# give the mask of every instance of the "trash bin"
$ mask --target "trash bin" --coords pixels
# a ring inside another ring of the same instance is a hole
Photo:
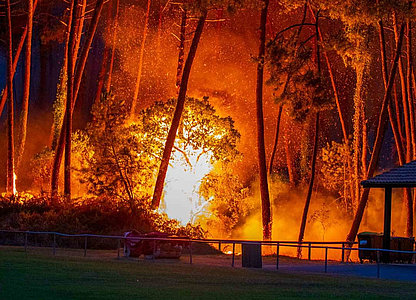
[[[359,246],[360,249],[365,248],[373,248],[382,249],[383,247],[383,235],[379,233],[371,232],[363,232],[358,234],[358,238]],[[377,261],[377,251],[373,250],[359,250],[359,259],[362,264],[364,259],[368,259],[371,263]]]
[[[243,243],[242,246],[242,267],[251,268],[262,268],[262,261],[261,244],[251,243]]]

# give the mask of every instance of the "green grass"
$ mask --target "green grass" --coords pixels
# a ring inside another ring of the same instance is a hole
[[[327,299],[339,298],[344,299],[370,299],[387,298],[416,299],[416,290],[413,284],[389,281],[319,275],[292,274],[270,271],[200,265],[191,265],[181,262],[175,262],[116,259],[104,256],[103,259],[65,256],[54,256],[30,251],[27,255],[22,249],[0,247],[0,299],[288,299],[304,298]]]

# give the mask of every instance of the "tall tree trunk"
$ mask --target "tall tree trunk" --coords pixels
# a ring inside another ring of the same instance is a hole
[[[178,49],[179,49],[178,59],[178,63],[176,77],[176,87],[178,93],[180,88],[182,75],[184,60],[184,53],[185,45],[186,33],[187,13],[185,9],[184,10],[183,8],[181,17],[180,38],[179,45]]]
[[[272,220],[268,185],[267,170],[265,150],[264,129],[263,102],[264,59],[265,53],[266,29],[269,0],[263,0],[263,7],[261,11],[260,28],[260,40],[257,71],[256,98],[257,126],[257,141],[258,161],[260,180],[260,188],[262,208],[263,238],[265,240],[270,240],[272,236]]]
[[[53,135],[52,142],[51,146],[55,153],[52,166],[51,175],[51,198],[55,200],[58,195],[59,177],[61,162],[62,160],[65,141],[64,127],[65,121],[63,117],[62,120],[55,120],[54,123],[55,129],[54,127],[52,131]],[[70,11],[67,26],[66,38],[63,65],[61,72],[61,82],[59,88],[62,89],[65,87],[65,93],[66,95],[67,73],[68,57],[68,53],[72,53],[69,47],[69,39],[71,31],[72,23],[72,17],[74,9],[74,2],[75,1],[71,0],[69,9]],[[60,129],[56,127],[60,124]],[[56,105],[61,105],[60,103],[56,103]],[[67,105],[62,103],[64,107]],[[60,118],[60,115],[55,117]],[[65,101],[67,101],[66,96],[65,97]],[[64,93],[63,89],[61,92]],[[58,89],[58,93],[60,92]]]
[[[23,32],[17,47],[16,50],[15,56],[13,57],[12,72],[13,76],[14,76],[20,56],[22,50],[25,42],[28,31],[28,24],[26,24],[26,25]],[[2,114],[7,98],[8,93],[7,84],[6,82],[6,86],[3,92],[0,101],[0,115]],[[33,6],[33,10],[35,10],[37,5],[38,0],[34,0]]]
[[[74,20],[76,20],[77,24],[76,25],[76,29],[74,38],[75,40],[73,48],[73,55],[75,59],[76,60],[77,60],[79,52],[81,41],[84,26],[87,2],[86,0],[80,0],[79,5],[75,6],[76,12],[76,16]],[[76,63],[75,65],[74,63],[73,70],[75,72]]]
[[[319,131],[319,111],[317,111],[315,118],[315,126],[314,130],[315,132],[313,148],[311,167],[311,172],[309,185],[302,217],[298,240],[299,245],[297,251],[297,255],[300,259],[302,255],[302,243],[304,236],[308,214],[310,204],[311,200],[314,182],[316,165],[316,161],[318,153]],[[318,42],[319,36],[319,28],[318,17],[319,11],[315,18],[316,42],[316,56],[317,70],[320,77],[321,75],[320,50],[320,46]]]
[[[65,146],[64,192],[67,198],[70,198],[71,189],[70,186],[70,167],[71,155],[70,151],[71,145],[72,121],[72,114],[74,109],[80,86],[87,59],[98,24],[104,2],[104,0],[97,0],[93,16],[91,20],[83,47],[75,74],[72,74],[72,79],[71,81],[68,75],[68,82],[67,86],[72,83],[72,89],[71,102],[68,97],[70,91],[68,87],[67,103],[64,120],[59,139],[58,146],[56,150],[54,163],[52,173],[52,184],[51,189],[53,198],[57,195],[60,163],[62,156],[64,147]],[[75,57],[70,55],[69,51],[74,48],[70,44],[75,42],[71,41],[72,27],[71,25],[71,32],[69,36],[68,57],[68,67],[75,63]],[[74,19],[70,25],[74,24]],[[69,124],[70,128],[67,127]]]
[[[306,226],[308,213],[311,200],[314,182],[316,165],[316,161],[318,148],[319,134],[319,112],[317,112],[315,118],[315,133],[313,150],[311,166],[311,172],[308,190],[302,217],[300,229],[298,238],[299,246],[297,250],[297,255],[300,259],[302,255],[302,249],[301,244],[303,240]]]
[[[401,57],[399,57],[398,63],[401,86],[402,102],[405,127],[406,149],[406,162],[410,161],[412,157],[411,131],[410,126],[409,108],[408,91],[406,84],[406,78],[404,74],[403,66]],[[393,26],[395,39],[397,44],[399,36],[396,19],[396,15],[393,13],[393,22],[394,22]]]
[[[75,51],[76,37],[76,33],[78,30],[76,19],[77,11],[78,4],[80,0],[74,0],[74,9],[73,9],[71,26],[69,38],[69,45],[67,55],[67,98],[65,110],[65,115],[66,119],[63,124],[66,133],[65,144],[64,171],[64,194],[68,201],[71,199],[71,150],[72,146],[71,143],[72,121],[72,104],[74,96],[74,72],[76,61]]]
[[[290,133],[286,132],[285,136],[284,137],[284,142],[286,158],[287,169],[288,171],[289,182],[292,187],[296,186],[298,182],[298,175],[294,167],[293,154],[291,147]]]
[[[28,0],[28,22],[27,20],[28,28],[25,53],[25,63],[24,80],[23,91],[22,108],[19,125],[20,125],[19,144],[17,156],[17,167],[18,169],[22,159],[26,143],[27,129],[27,124],[29,105],[30,90],[31,68],[32,37],[33,19],[33,0]]]
[[[156,49],[157,59],[160,60],[161,54],[161,44],[162,26],[162,19],[164,7],[161,4],[161,0],[158,0],[158,5],[159,9],[158,16],[157,37],[156,44]]]
[[[416,158],[416,135],[415,123],[414,100],[414,96],[413,91],[414,87],[411,80],[413,67],[412,56],[412,32],[411,27],[412,25],[409,19],[407,22],[407,72],[406,76],[407,88],[409,112],[409,118],[411,135],[412,153],[413,154],[411,158],[412,160]],[[411,4],[411,1],[408,2]]]
[[[8,109],[7,110],[8,114],[7,123],[7,137],[8,141],[7,154],[7,185],[6,192],[14,196],[15,192],[14,164],[14,114],[13,91],[13,57],[12,34],[12,28],[11,13],[10,0],[6,0],[7,27],[7,47],[8,52],[7,57],[7,99],[8,97],[7,105]]]
[[[135,88],[131,107],[130,115],[133,116],[135,112],[137,106],[137,102],[140,89],[141,76],[142,76],[143,61],[145,46],[148,29],[148,23],[150,10],[151,0],[147,0],[147,8],[146,12],[142,39],[140,49],[138,67],[138,72],[136,80]]]
[[[391,92],[393,85],[396,73],[398,63],[401,52],[402,45],[404,33],[404,24],[402,24],[399,37],[398,42],[396,46],[396,51],[392,67],[389,75],[387,87],[385,92],[379,117],[377,129],[376,137],[368,169],[366,178],[369,178],[373,176],[376,169],[387,125],[387,109],[391,96]],[[366,188],[361,195],[359,204],[350,230],[346,238],[347,241],[352,242],[354,241],[359,229],[359,228],[367,202],[370,189]]]
[[[201,35],[203,30],[207,15],[207,11],[203,11],[199,19],[184,67],[178,98],[174,114],[165,145],[162,158],[159,169],[152,200],[152,205],[153,209],[157,209],[159,206],[164,186],[167,171],[171,154],[173,148],[176,135],[180,122],[181,116],[183,111],[191,68],[194,60]]]
[[[353,182],[352,177],[353,172],[352,167],[352,162],[350,154],[350,150],[349,139],[342,111],[339,97],[338,90],[333,72],[331,63],[329,59],[327,51],[323,47],[322,51],[327,67],[330,79],[336,105],[339,119],[343,136],[343,139],[345,144],[345,148],[347,155],[346,159],[347,161],[347,174],[348,181],[352,183],[348,185],[348,189],[350,196],[354,203],[354,196],[352,182]],[[311,13],[312,18],[313,22],[316,22],[315,14],[311,6],[309,0],[307,4]],[[318,32],[319,42],[322,43],[324,42],[322,33],[318,23]]]
[[[398,121],[394,115],[393,110],[393,106],[391,102],[388,105],[388,113],[395,141],[397,153],[400,165],[403,165],[405,162],[405,158],[404,151],[397,121]],[[411,196],[411,192],[409,188],[404,188],[404,197],[403,201],[405,204],[407,215],[406,229],[406,233],[409,237],[410,232],[413,232],[413,211],[412,204],[413,200]],[[382,66],[383,80],[385,89],[387,89],[387,64],[385,43],[384,32],[382,21],[380,21],[379,26],[380,46]],[[409,49],[406,50],[409,51]]]
[[[277,150],[279,134],[280,128],[281,118],[283,107],[283,105],[280,105],[278,109],[278,114],[276,124],[276,130],[275,135],[274,144],[273,148],[269,165],[269,174],[271,175],[273,172],[273,166],[275,157]]]
[[[116,0],[116,9],[113,22],[113,28],[112,45],[110,61],[107,79],[106,81],[105,90],[107,92],[109,92],[111,88],[112,76],[113,71],[115,54],[116,44],[118,26],[119,8],[119,1],[121,0]]]
[[[362,64],[356,68],[356,77],[357,75],[356,84],[356,88],[354,98],[354,116],[353,121],[354,125],[353,142],[353,158],[354,180],[354,200],[357,201],[360,197],[360,183],[361,179],[360,164],[360,159],[362,140],[362,122],[361,124],[362,116],[362,110],[363,106],[362,91],[363,80],[365,69],[365,65]],[[355,211],[359,202],[354,202],[353,207],[354,211]]]

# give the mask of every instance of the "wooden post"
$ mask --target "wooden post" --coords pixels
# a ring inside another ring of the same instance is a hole
[[[280,247],[279,243],[277,243],[276,256],[276,270],[280,269],[279,268],[279,257]]]
[[[192,257],[192,241],[190,241],[189,244],[190,257],[189,260],[190,260],[190,264],[194,263],[193,262]]]
[[[27,252],[28,240],[28,234],[29,233],[25,232],[25,242],[24,249],[25,247],[25,252]]]
[[[311,243],[309,243],[308,246],[308,259],[310,262],[311,258]]]
[[[56,235],[54,232],[53,237],[53,254],[55,257],[56,253]]]
[[[380,278],[380,252],[381,251],[377,250],[377,278]]]
[[[391,223],[391,209],[392,203],[391,205],[392,197],[392,188],[390,187],[385,187],[385,200],[384,221],[384,228],[383,245],[383,249],[390,249],[390,245]],[[383,256],[383,261],[387,263],[389,262],[389,252],[385,251],[382,256]]]
[[[87,236],[85,236],[84,243],[84,257],[86,257],[87,253]]]
[[[233,242],[233,246],[232,257],[232,267],[234,267],[235,261],[235,242]]]
[[[221,241],[219,241],[218,244],[218,249],[221,253]]]
[[[118,239],[117,244],[117,259],[120,259],[120,251],[121,241],[122,240]]]
[[[344,263],[345,257],[345,243],[342,243],[342,263]]]
[[[328,247],[325,247],[325,273],[327,273],[328,256]]]

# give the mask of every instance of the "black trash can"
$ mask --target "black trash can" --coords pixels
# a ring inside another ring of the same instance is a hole
[[[376,262],[377,260],[377,252],[373,250],[363,250],[366,248],[373,248],[382,249],[383,247],[383,235],[379,233],[371,232],[363,232],[358,234],[358,236],[359,248],[362,250],[359,250],[359,257],[361,264],[365,258],[371,262]]]
[[[262,261],[261,244],[251,243],[243,243],[242,246],[242,267],[251,268],[262,268]]]

